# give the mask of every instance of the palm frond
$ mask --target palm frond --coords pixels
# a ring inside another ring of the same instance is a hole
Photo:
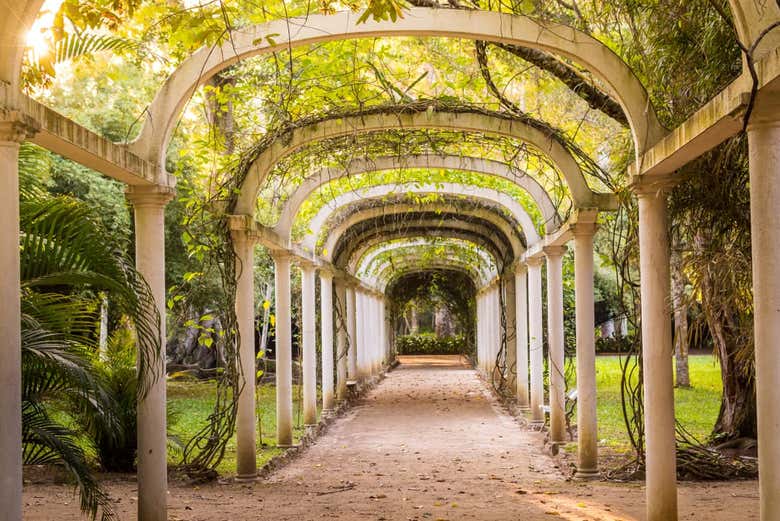
[[[75,478],[80,494],[81,510],[89,515],[92,520],[110,521],[118,519],[109,497],[101,488],[91,472],[85,453],[76,442],[75,433],[50,419],[44,408],[33,402],[23,402],[22,410],[23,438],[23,459],[26,464],[50,465],[54,464],[61,465]]]
[[[54,63],[61,63],[75,59],[84,56],[106,51],[121,52],[135,49],[140,45],[137,41],[113,35],[95,33],[93,32],[84,32],[82,33],[73,33],[67,34],[56,43],[54,53]]]
[[[131,260],[118,245],[113,244],[92,208],[67,196],[23,201],[20,206],[21,244],[21,276],[23,288],[44,292],[51,290],[61,293],[91,289],[95,291],[108,291],[116,308],[131,319],[137,334],[139,378],[139,395],[144,396],[156,375],[150,369],[161,355],[160,325],[161,321],[151,290],[143,278],[135,269]]]

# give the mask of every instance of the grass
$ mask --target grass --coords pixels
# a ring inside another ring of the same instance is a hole
[[[710,355],[691,355],[689,361],[692,387],[688,389],[675,388],[675,403],[677,419],[696,437],[702,440],[708,438],[718,414],[721,392],[720,369],[714,357]],[[629,450],[630,446],[622,413],[620,387],[621,373],[619,356],[598,356],[597,360],[598,414],[600,445],[617,453]],[[169,431],[183,440],[188,440],[205,425],[214,405],[214,382],[172,381],[168,385],[168,405],[175,419]],[[257,462],[259,467],[283,451],[275,447],[275,387],[265,383],[258,388],[258,425]],[[235,435],[228,443],[225,457],[217,468],[218,472],[223,475],[234,474],[236,468]],[[296,421],[294,439],[298,442],[304,433],[301,418],[299,387],[294,387],[294,417]],[[568,388],[577,385],[573,366],[567,376]],[[169,456],[170,463],[177,463],[179,458],[172,452]],[[572,450],[574,445],[566,448]]]
[[[167,386],[169,410],[174,414],[174,421],[168,431],[184,442],[190,439],[207,424],[208,416],[213,412],[215,388],[214,382],[186,381],[170,381]],[[268,384],[258,386],[257,405],[258,427],[257,448],[256,452],[258,468],[266,463],[274,456],[281,454],[283,450],[276,447],[275,386]],[[216,470],[222,475],[236,474],[236,444],[234,435],[228,443],[224,457]],[[293,390],[294,401],[293,406],[295,425],[293,434],[295,443],[299,441],[304,434],[300,395],[300,387],[296,385]],[[180,456],[169,450],[169,463],[174,464],[179,462]]]
[[[692,388],[675,388],[675,408],[676,416],[682,425],[687,429],[699,440],[705,440],[710,434],[719,410],[722,387],[720,377],[720,370],[717,360],[711,355],[690,355],[689,360],[690,377]],[[621,370],[618,356],[599,356],[596,361],[597,381],[597,409],[599,436],[602,446],[610,448],[618,452],[631,449],[622,413],[620,388]],[[574,370],[570,370],[567,387],[572,388],[575,383]]]

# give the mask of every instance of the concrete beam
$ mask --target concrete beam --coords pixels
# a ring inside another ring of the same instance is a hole
[[[660,177],[667,176],[740,132],[743,127],[743,120],[749,100],[753,81],[746,70],[742,75],[640,157],[629,169],[633,184],[640,182],[640,178]],[[776,95],[780,85],[780,50],[776,49],[756,63],[759,93],[756,103],[756,108],[760,105],[762,97]]]

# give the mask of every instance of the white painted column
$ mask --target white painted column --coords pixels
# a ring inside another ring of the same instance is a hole
[[[566,247],[544,247],[544,251],[547,263],[548,330],[548,336],[549,358],[548,356],[550,415],[550,441],[554,443],[561,443],[565,441],[565,383],[564,350],[563,297],[562,272],[562,260]]]
[[[780,213],[777,208],[780,197],[780,107],[758,105],[748,129],[750,177],[752,262],[753,276],[756,383],[758,427],[758,445],[761,521],[774,521],[780,518],[780,411],[777,404],[777,382],[780,375],[780,352],[777,348],[777,341],[780,337],[780,226]],[[772,92],[772,102],[777,103],[777,94]]]
[[[371,346],[372,360],[371,359],[372,375],[378,376],[380,372],[381,359],[380,354],[381,340],[382,336],[378,297],[376,294],[372,294],[371,305],[372,310],[370,328],[370,337],[369,341]]]
[[[366,352],[365,345],[365,294],[362,287],[355,288],[355,311],[356,351],[355,355],[356,361],[356,379],[361,381],[367,376],[366,372],[365,361]]]
[[[676,452],[672,357],[673,351],[670,303],[670,257],[667,230],[667,217],[666,194],[664,190],[635,188],[638,197],[639,225],[641,310],[642,318],[641,322],[643,353],[644,400],[645,418],[647,521],[677,521],[676,470]]]
[[[335,287],[337,300],[336,304],[338,312],[337,314],[340,318],[336,325],[337,327],[336,342],[336,394],[337,400],[342,401],[346,400],[347,396],[348,354],[347,310],[346,312],[347,290],[346,286],[342,280],[338,279],[335,283]]]
[[[598,477],[598,443],[596,385],[595,329],[594,316],[594,258],[593,239],[597,226],[593,223],[577,223],[572,228],[574,239],[575,283],[577,395],[577,426],[578,450],[577,477],[583,479]]]
[[[532,423],[537,424],[544,423],[544,415],[540,407],[544,404],[543,355],[543,317],[541,259],[530,259],[526,262],[528,269],[529,323],[528,321],[529,335],[530,385],[530,402]]]
[[[529,386],[529,365],[528,332],[527,278],[525,265],[517,264],[515,268],[515,287],[516,341],[517,389],[517,400],[520,410],[528,410],[530,405]]]
[[[289,447],[293,445],[293,406],[292,383],[291,311],[290,268],[290,253],[278,250],[271,252],[275,267],[276,329],[276,351],[275,355],[276,373],[276,407],[277,429],[277,446],[282,447]]]
[[[321,331],[322,369],[322,390],[323,412],[331,412],[335,407],[334,376],[333,315],[333,273],[327,269],[320,269],[320,277]]]
[[[254,240],[247,229],[234,229],[232,233],[234,249],[237,257],[235,270],[237,279],[235,302],[235,311],[240,340],[239,351],[239,359],[244,381],[238,399],[236,422],[236,446],[237,480],[251,480],[257,476],[256,453],[256,413],[255,394],[256,378],[254,280]]]
[[[301,269],[302,319],[302,377],[303,419],[304,425],[311,426],[317,424],[317,361],[316,338],[316,300],[315,296],[316,270],[314,265],[307,262],[301,262],[300,269]]]
[[[164,521],[167,517],[167,455],[166,404],[166,340],[165,321],[166,313],[165,256],[165,228],[164,216],[166,204],[174,197],[173,188],[160,186],[133,186],[128,188],[127,197],[134,209],[136,252],[136,267],[151,288],[160,318],[160,351],[150,370],[153,380],[146,395],[138,404],[137,448],[138,516],[139,521]]]
[[[0,353],[0,422],[0,483],[0,503],[5,520],[22,521],[22,450],[21,395],[20,266],[19,234],[20,228],[19,210],[18,157],[20,144],[28,135],[27,128],[14,121],[2,121],[0,127],[0,299],[3,304],[0,313],[0,338],[4,339]]]
[[[357,355],[358,343],[357,335],[356,296],[356,288],[354,284],[349,284],[346,289],[347,333],[348,331],[348,379],[354,381],[358,379]]]
[[[516,302],[516,298],[515,277],[513,272],[508,272],[504,281],[504,312],[506,323],[506,369],[507,387],[506,391],[513,397],[516,395],[518,366],[517,361],[517,349]]]

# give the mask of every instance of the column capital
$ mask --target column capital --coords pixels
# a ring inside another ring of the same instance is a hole
[[[3,110],[0,114],[0,142],[7,143],[21,143],[34,136],[40,130],[40,126],[35,120],[19,111],[11,110]]]
[[[321,279],[326,279],[333,280],[335,277],[335,272],[330,266],[324,265],[326,266],[321,266],[319,269],[319,274]]]
[[[275,262],[284,261],[290,261],[293,256],[289,251],[281,249],[276,249],[274,250],[269,250],[269,254]]]
[[[131,185],[126,188],[125,195],[126,199],[136,208],[147,207],[155,207],[164,208],[166,204],[172,200],[176,193],[175,188],[164,185]]]
[[[593,237],[598,229],[598,225],[594,222],[583,222],[581,223],[576,223],[571,225],[569,229],[573,236],[577,237],[581,236],[586,237],[588,236]]]
[[[680,181],[681,179],[673,173],[669,174],[648,176],[633,176],[630,181],[629,189],[638,197],[654,197],[668,194]]]
[[[525,263],[521,262],[517,262],[514,264],[514,268],[513,270],[515,275],[523,275],[527,273],[527,266]]]
[[[311,271],[311,272],[316,271],[318,267],[316,263],[312,260],[304,258],[299,257],[296,261],[300,269],[304,272]]]
[[[542,250],[547,258],[552,258],[561,257],[565,254],[567,250],[567,246],[546,246],[542,248]]]
[[[536,267],[541,267],[543,260],[541,257],[531,257],[525,260],[525,262],[526,266],[531,267],[538,268]]]

